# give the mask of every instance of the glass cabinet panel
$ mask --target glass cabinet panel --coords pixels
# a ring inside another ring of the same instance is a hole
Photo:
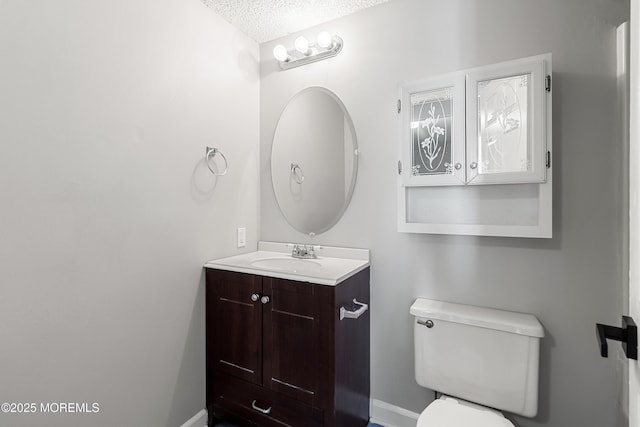
[[[451,95],[452,87],[441,89],[411,94],[411,122],[410,120],[412,149],[411,176],[417,176],[451,174],[453,169],[452,160],[452,108],[453,100]]]
[[[528,107],[530,74],[515,76],[478,82],[478,142],[479,146],[478,161],[479,174],[528,171],[531,169],[531,153],[528,134],[528,114],[532,111]]]

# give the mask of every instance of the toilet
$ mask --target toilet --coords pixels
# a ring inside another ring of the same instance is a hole
[[[418,298],[410,308],[410,312],[414,317],[415,378],[418,384],[442,394],[440,398],[433,401],[419,416],[416,427],[515,427],[500,411],[504,411],[532,418],[537,414],[538,392],[539,354],[540,340],[544,335],[543,327],[534,315]]]

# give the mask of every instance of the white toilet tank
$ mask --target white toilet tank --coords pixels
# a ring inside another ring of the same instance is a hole
[[[535,316],[526,314],[418,298],[411,307],[410,313],[416,317],[414,324],[415,374],[418,384],[429,389],[483,405],[529,417],[537,414],[539,358],[539,343],[545,332]]]

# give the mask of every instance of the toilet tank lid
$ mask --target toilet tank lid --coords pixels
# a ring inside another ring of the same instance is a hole
[[[540,338],[544,336],[544,329],[536,317],[530,314],[519,313],[489,308],[418,298],[410,308],[410,313],[415,316],[423,318],[436,319],[491,329]]]

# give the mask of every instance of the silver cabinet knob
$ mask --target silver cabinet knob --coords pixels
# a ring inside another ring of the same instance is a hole
[[[259,297],[259,294],[255,293],[251,295],[251,300],[254,302],[258,301]]]
[[[458,170],[460,170],[462,168],[462,164],[460,163],[456,163],[455,165],[455,169]]]
[[[476,162],[472,162],[470,165],[471,170],[472,169],[476,169],[477,168],[477,164]]]
[[[267,296],[263,296],[261,299],[261,301],[263,304],[267,304],[270,300],[271,299]]]

